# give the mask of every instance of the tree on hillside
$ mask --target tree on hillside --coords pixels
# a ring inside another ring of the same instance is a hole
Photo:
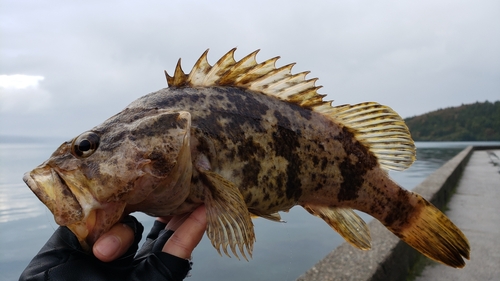
[[[429,113],[405,119],[414,140],[419,141],[500,141],[500,100],[493,103],[487,101],[482,103],[478,102],[473,104],[469,104],[437,110]]]

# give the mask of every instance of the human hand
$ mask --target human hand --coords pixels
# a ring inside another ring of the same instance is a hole
[[[190,215],[159,218],[154,224],[143,246],[137,251],[143,228],[139,222],[131,216],[127,216],[122,223],[117,224],[97,241],[93,249],[93,255],[83,251],[75,235],[66,227],[59,227],[30,263],[21,275],[20,280],[165,280],[174,281],[183,280],[191,268],[191,263],[187,260],[201,239],[206,228],[206,214],[205,207],[201,206]]]
[[[181,258],[186,259],[190,258],[192,251],[198,244],[203,236],[206,226],[206,211],[204,206],[200,206],[188,217],[181,215],[170,217],[165,217],[157,218],[158,221],[166,225],[165,229],[175,231],[163,247],[162,251]],[[99,259],[104,262],[110,262],[125,254],[130,247],[134,242],[134,232],[128,225],[121,223],[117,223],[107,232],[100,237],[93,246],[93,253]]]

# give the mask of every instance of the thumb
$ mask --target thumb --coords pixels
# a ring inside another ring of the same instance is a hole
[[[134,243],[134,239],[138,241],[141,239],[142,227],[132,216],[127,216],[124,221],[116,224],[108,231],[101,236],[96,242],[93,247],[93,253],[98,259],[104,262],[110,262],[122,256],[129,250]],[[137,233],[138,239],[136,239],[136,235],[134,229],[128,224],[133,224],[133,228],[139,228],[139,232]]]

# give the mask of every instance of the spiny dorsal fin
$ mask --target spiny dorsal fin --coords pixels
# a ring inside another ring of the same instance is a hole
[[[208,62],[207,58],[208,50],[204,52],[189,74],[185,74],[180,65],[180,59],[177,65],[173,77],[165,73],[169,87],[198,87],[231,86],[238,87],[262,93],[289,102],[325,115],[332,120],[350,128],[358,139],[376,155],[381,166],[388,169],[403,170],[409,167],[415,161],[415,147],[407,127],[401,117],[389,107],[372,102],[363,103],[354,105],[331,106],[331,101],[323,101],[324,96],[316,92],[322,86],[315,86],[316,78],[306,80],[307,72],[292,74],[291,70],[294,64],[289,64],[276,69],[275,63],[280,57],[275,57],[258,64],[256,60],[257,50],[238,61],[234,59],[235,47],[212,66]]]
[[[165,71],[167,82],[169,87],[194,87],[229,86],[240,87],[268,95],[312,109],[312,107],[325,104],[330,106],[331,102],[323,101],[324,95],[318,95],[317,90],[322,87],[314,86],[317,78],[305,80],[305,76],[310,72],[304,72],[296,74],[291,74],[291,70],[294,64],[290,64],[276,69],[275,64],[279,57],[272,58],[261,63],[257,63],[256,56],[259,50],[254,51],[237,62],[234,58],[235,47],[227,53],[218,61],[212,67],[208,62],[207,58],[208,50],[200,57],[189,74],[183,72],[179,61],[172,77]]]

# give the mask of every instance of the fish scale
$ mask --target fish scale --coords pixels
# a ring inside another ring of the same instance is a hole
[[[163,216],[188,213],[204,203],[207,211],[207,236],[219,253],[251,256],[255,239],[252,218],[259,217],[281,222],[279,213],[299,204],[313,215],[321,218],[355,247],[365,250],[370,249],[370,234],[366,223],[355,213],[354,209],[368,213],[380,221],[397,236],[430,258],[454,267],[465,267],[464,258],[469,258],[470,248],[466,237],[447,217],[418,194],[405,190],[388,177],[386,169],[405,170],[415,161],[415,146],[403,119],[389,107],[373,102],[334,106],[316,91],[322,87],[315,85],[317,78],[306,79],[308,72],[291,74],[292,64],[276,68],[277,57],[257,63],[257,50],[236,62],[233,48],[212,66],[208,63],[206,51],[187,75],[178,62],[172,77],[165,72],[169,87],[139,98],[122,111],[92,129],[61,145],[48,160],[24,176],[25,182],[54,215],[57,222],[70,228],[85,249],[89,249],[96,240],[124,215],[138,210],[153,216]]]

